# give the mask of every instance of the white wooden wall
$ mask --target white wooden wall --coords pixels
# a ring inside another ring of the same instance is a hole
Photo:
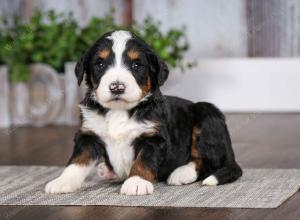
[[[187,58],[214,57],[243,57],[247,55],[247,37],[246,6],[245,0],[230,0],[230,2],[223,0],[216,0],[212,1],[202,0],[133,0],[133,16],[134,20],[141,21],[148,15],[152,16],[156,21],[161,21],[163,30],[175,27],[187,26],[187,34],[191,45],[190,50],[187,55]],[[32,14],[35,7],[44,10],[54,9],[59,12],[72,12],[80,25],[85,25],[91,16],[96,16],[101,17],[108,13],[111,7],[116,8],[115,18],[118,23],[122,23],[124,4],[124,0],[42,0],[29,0],[25,1],[17,0],[13,1],[9,0],[2,0],[0,3],[0,14],[5,15],[12,12],[21,15],[26,21]]]
[[[243,57],[247,56],[247,32],[246,9],[246,0],[215,0],[211,1],[205,0],[155,0],[147,1],[135,0],[133,9],[134,17],[138,22],[143,19],[148,15],[149,15],[162,22],[161,27],[165,30],[174,27],[180,27],[184,25],[187,27],[187,34],[191,45],[190,50],[187,55],[188,58],[217,57]]]
[[[116,9],[115,18],[118,23],[122,23],[122,14],[123,0],[108,0],[110,1],[104,0],[47,0],[42,2],[42,9],[46,10],[53,9],[60,12],[64,12],[68,11],[73,12],[74,16],[78,22],[81,26],[85,25],[92,16],[101,17],[105,16],[113,6]]]
[[[115,18],[118,23],[122,23],[122,10],[124,6],[124,1],[120,0],[0,0],[0,15],[4,15],[4,16],[12,14],[20,15],[24,20],[28,20],[28,19],[33,13],[35,8],[37,8],[45,11],[53,9],[58,12],[72,12],[75,18],[81,26],[86,24],[92,16],[102,17],[108,13],[112,7],[116,10],[115,14]]]
[[[300,56],[300,0],[294,0],[186,0],[132,0],[133,12],[133,19],[139,22],[149,15],[158,21],[162,22],[161,26],[164,31],[173,27],[180,27],[184,25],[187,27],[187,34],[191,45],[190,50],[187,54],[188,59],[227,57],[293,57]],[[24,20],[28,20],[36,8],[44,10],[54,9],[59,12],[72,12],[80,25],[85,25],[91,16],[95,16],[102,17],[110,11],[111,7],[116,9],[115,18],[118,23],[124,23],[126,4],[126,0],[0,0],[0,14],[5,16],[11,14],[20,15]]]

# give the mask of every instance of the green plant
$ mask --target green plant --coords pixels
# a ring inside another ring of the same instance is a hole
[[[104,17],[103,18],[93,17],[90,20],[87,25],[80,30],[77,41],[77,50],[81,55],[102,35],[110,31],[122,28],[116,24],[113,17],[114,11],[115,10],[111,10],[111,12]]]
[[[0,61],[8,65],[9,69],[9,75],[11,80],[17,82],[22,82],[28,80],[29,76],[29,71],[27,65],[31,63],[42,62],[50,65],[59,72],[62,72],[64,67],[64,62],[69,61],[73,61],[77,59],[79,55],[77,50],[78,26],[71,14],[58,14],[53,11],[49,11],[44,16],[40,11],[36,11],[28,23],[22,23],[19,17],[14,17],[12,25],[11,23],[10,25],[7,19],[2,19],[2,25],[0,39],[1,45],[3,49],[0,54]]]
[[[75,61],[78,57],[76,42],[77,44],[77,38],[78,26],[71,14],[57,14],[53,11],[49,11],[47,18],[50,20],[46,23],[42,21],[45,17],[40,12],[36,12],[29,23],[30,30],[34,33],[33,38],[33,48],[32,54],[30,57],[30,62],[41,62],[46,63],[54,67],[57,71],[62,72],[64,66],[64,62],[69,61]]]
[[[113,11],[104,17],[100,18],[93,17],[85,27],[81,28],[79,27],[71,14],[58,13],[51,11],[44,14],[37,10],[28,23],[22,23],[18,17],[14,17],[10,23],[7,19],[2,19],[0,37],[0,47],[3,48],[0,52],[0,63],[8,64],[10,80],[17,82],[26,81],[29,77],[28,64],[38,62],[49,64],[59,72],[63,72],[65,62],[78,60],[83,53],[103,34],[109,31],[120,29],[128,29],[132,31],[149,43],[160,56],[163,59],[173,68],[179,67],[183,70],[192,66],[192,63],[185,63],[183,58],[188,48],[188,42],[186,37],[184,28],[178,29],[171,29],[164,33],[159,29],[160,23],[156,22],[152,19],[148,18],[141,24],[134,24],[128,27],[123,27],[116,24],[113,18]]]
[[[10,77],[12,81],[26,81],[29,76],[29,71],[27,67],[28,59],[28,52],[30,52],[30,47],[32,47],[31,40],[32,35],[25,25],[21,24],[21,23],[18,17],[14,17],[10,25],[7,19],[2,19],[2,25],[6,28],[3,28],[1,36],[1,48],[0,60],[8,66],[10,73]]]

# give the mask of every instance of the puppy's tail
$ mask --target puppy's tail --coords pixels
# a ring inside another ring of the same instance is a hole
[[[219,169],[214,173],[202,181],[202,185],[218,185],[232,182],[238,179],[238,178],[242,176],[242,170],[237,163],[234,162],[234,163],[223,167]]]

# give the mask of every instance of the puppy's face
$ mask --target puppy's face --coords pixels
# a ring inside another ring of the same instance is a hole
[[[99,39],[80,60],[77,64],[75,71],[79,85],[81,82],[85,73],[86,75],[86,81],[89,88],[93,90],[93,98],[103,106],[112,109],[131,109],[143,100],[150,96],[152,92],[159,88],[167,78],[168,74],[168,68],[154,53],[152,49],[142,40],[127,31],[116,31],[106,34]]]

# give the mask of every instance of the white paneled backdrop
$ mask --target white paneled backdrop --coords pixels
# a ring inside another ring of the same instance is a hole
[[[110,12],[112,6],[115,10],[115,18],[118,23],[123,23],[126,16],[128,4],[132,6],[132,18],[138,22],[150,15],[156,20],[161,21],[161,26],[163,30],[173,27],[187,26],[187,33],[191,46],[190,50],[187,55],[187,58],[235,57],[260,56],[283,57],[300,56],[300,0],[215,0],[211,1],[205,0],[41,0],[0,0],[0,15],[4,16],[14,14],[21,16],[25,21],[31,16],[35,8],[46,10],[53,9],[60,12],[72,12],[80,25],[85,25],[91,16],[96,16],[101,17]]]
[[[190,44],[190,49],[186,55],[186,60],[198,60],[198,66],[183,73],[176,70],[171,71],[169,80],[163,89],[166,93],[180,96],[197,101],[210,101],[219,106],[222,110],[230,112],[271,111],[300,112],[300,58],[300,24],[300,0],[155,0],[15,0],[0,0],[0,16],[7,16],[13,14],[21,16],[25,22],[33,13],[35,8],[46,10],[53,9],[59,12],[72,12],[80,25],[84,26],[92,16],[103,17],[114,6],[116,22],[120,24],[127,24],[131,18],[138,22],[150,15],[156,20],[161,22],[163,32],[169,28],[186,26],[186,31]],[[73,73],[74,63],[66,64],[65,75],[59,77],[60,86],[64,89],[64,104],[54,122],[60,124],[73,124],[78,122],[78,113],[77,104],[80,96]],[[1,97],[0,122],[0,127],[6,127],[12,120],[9,115],[9,99]],[[5,67],[0,67],[1,85],[0,89],[1,95],[6,94],[12,89],[22,88],[3,81],[8,76],[2,74],[6,72]],[[69,90],[73,91],[71,96],[67,94]]]

